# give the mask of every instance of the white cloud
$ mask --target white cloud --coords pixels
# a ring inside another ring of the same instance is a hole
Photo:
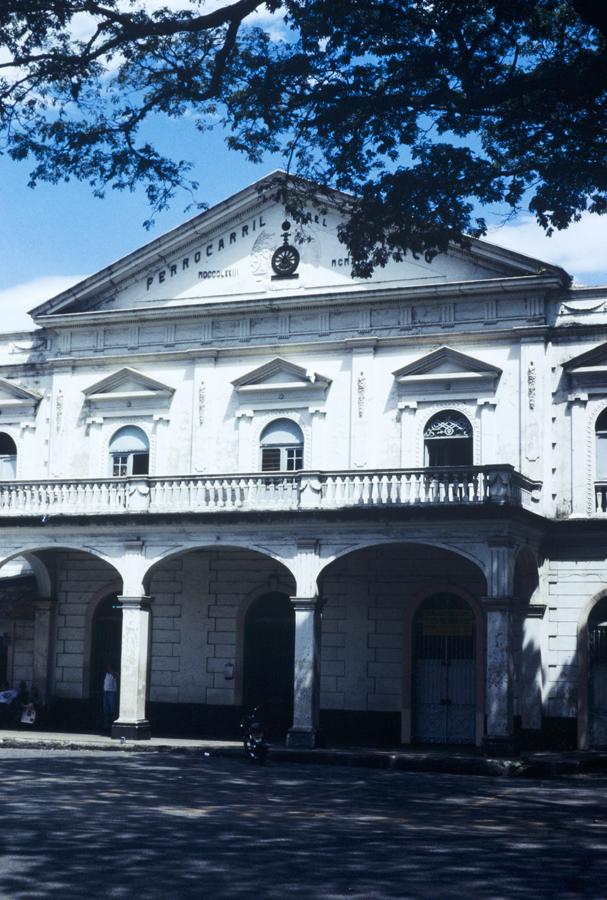
[[[556,232],[549,238],[530,216],[523,217],[519,222],[503,226],[490,231],[487,236],[488,241],[549,263],[559,265],[579,281],[598,283],[607,281],[607,216],[584,214],[579,222],[562,231]]]
[[[0,330],[5,333],[14,331],[33,330],[35,326],[27,311],[40,304],[80,281],[87,276],[77,275],[67,276],[57,275],[41,277],[0,291]]]

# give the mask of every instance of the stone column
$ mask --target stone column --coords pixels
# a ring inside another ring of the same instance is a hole
[[[514,751],[512,695],[513,674],[512,669],[512,621],[511,600],[507,598],[485,598],[486,632],[485,725],[484,750],[489,754],[508,754]]]
[[[55,601],[48,598],[40,598],[35,601],[33,649],[33,665],[32,684],[37,690],[43,701],[48,702],[50,691],[50,664],[52,629],[55,605]]]
[[[523,639],[521,651],[521,673],[520,696],[521,723],[523,729],[540,730],[542,726],[542,685],[543,681],[541,643],[542,621],[546,607],[542,604],[531,604],[524,610],[523,631]]]
[[[146,718],[146,703],[148,680],[148,668],[150,633],[150,598],[145,596],[119,596],[118,600],[122,609],[122,639],[119,716],[112,728],[112,738],[150,739],[150,724]]]
[[[293,725],[287,736],[287,746],[312,748],[317,745],[318,737],[320,697],[320,652],[321,620],[320,613],[321,603],[317,597],[291,597],[295,612],[294,692],[293,701]]]

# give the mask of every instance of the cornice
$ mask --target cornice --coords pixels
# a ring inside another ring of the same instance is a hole
[[[37,324],[54,328],[68,327],[73,328],[148,321],[169,318],[173,320],[187,318],[213,317],[272,311],[279,312],[330,306],[333,311],[341,304],[350,309],[356,305],[377,305],[388,302],[403,301],[438,301],[455,300],[464,296],[473,298],[481,296],[485,299],[512,294],[558,290],[563,288],[560,277],[552,274],[518,276],[509,278],[499,277],[468,282],[450,282],[445,284],[404,286],[389,288],[364,289],[358,285],[352,290],[331,291],[284,297],[258,296],[241,300],[233,300],[211,303],[169,303],[159,306],[47,315],[39,314],[36,318]]]

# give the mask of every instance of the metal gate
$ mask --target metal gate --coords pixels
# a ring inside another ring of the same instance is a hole
[[[607,598],[603,598],[594,608],[589,619],[588,627],[589,653],[589,702],[590,724],[590,738],[592,747],[607,747]]]
[[[476,700],[475,621],[473,612],[467,603],[455,594],[441,593],[428,598],[421,606],[415,618],[414,631],[414,734],[417,741],[425,743],[475,743]]]

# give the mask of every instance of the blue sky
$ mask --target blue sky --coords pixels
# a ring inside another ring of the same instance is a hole
[[[195,214],[197,210],[184,211],[191,198],[184,195],[176,197],[169,210],[157,216],[155,227],[148,231],[142,226],[149,213],[143,192],[127,193],[109,192],[104,200],[96,199],[86,185],[72,183],[28,188],[28,164],[12,162],[0,156],[0,260],[0,312],[3,331],[26,329],[33,326],[26,311]],[[530,217],[524,215],[504,226],[491,211],[484,210],[490,229],[487,240],[563,267],[581,284],[607,284],[607,217],[585,217],[566,231],[547,238]],[[250,164],[242,155],[226,150],[221,132],[200,135],[186,122],[171,123],[170,134],[180,156],[198,160],[192,176],[200,182],[199,197],[211,206],[281,165],[280,157],[269,157],[260,165]]]

